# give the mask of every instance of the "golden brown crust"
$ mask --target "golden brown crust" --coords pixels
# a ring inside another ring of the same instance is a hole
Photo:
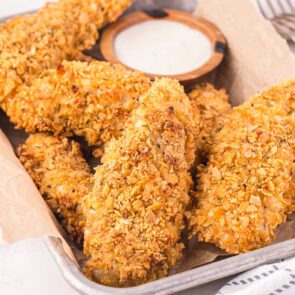
[[[81,62],[65,62],[56,69],[43,73],[43,77],[34,81],[30,87],[26,86],[22,87],[21,91],[12,98],[6,101],[2,106],[7,113],[13,123],[19,128],[24,128],[27,132],[32,133],[39,131],[45,132],[50,131],[57,135],[61,134],[66,135],[74,134],[85,137],[90,145],[99,145],[109,140],[114,136],[118,136],[131,112],[138,103],[138,99],[150,86],[150,80],[142,74],[137,72],[128,70],[120,65],[114,65],[104,62],[94,61],[89,63]]]
[[[206,156],[210,153],[210,149],[214,143],[214,139],[217,132],[222,128],[223,124],[224,118],[232,109],[231,105],[230,105],[228,96],[224,89],[217,90],[210,84],[203,84],[201,85],[197,85],[188,95],[195,113],[196,118],[195,120],[199,127],[199,133],[196,139],[197,149],[199,154]]]
[[[0,26],[0,102],[14,95],[17,87],[25,83],[30,85],[32,79],[39,75],[44,69],[55,68],[64,60],[72,60],[78,58],[81,51],[92,48],[98,36],[97,30],[109,22],[114,20],[131,4],[131,0],[112,0],[108,1],[100,0],[60,0],[59,2],[53,3],[49,3],[42,9],[38,13],[24,16],[19,16],[8,21]]]
[[[134,111],[126,126],[121,137],[110,142],[102,159],[102,165],[97,168],[94,188],[88,199],[87,207],[89,208],[85,233],[84,253],[91,257],[86,265],[85,272],[90,278],[107,285],[116,286],[130,286],[139,284],[165,276],[170,268],[181,256],[183,245],[180,241],[180,235],[184,225],[184,213],[189,203],[188,193],[191,185],[191,178],[188,172],[191,164],[191,158],[194,154],[193,135],[194,124],[192,118],[192,111],[189,101],[178,82],[166,79],[155,81],[149,92],[142,97],[139,108]],[[191,122],[190,126],[185,126],[183,122]]]
[[[18,151],[19,159],[31,176],[49,206],[52,210],[61,220],[61,222],[72,239],[80,246],[82,247],[85,223],[85,213],[84,211],[85,201],[84,197],[89,193],[92,188],[93,182],[93,177],[87,164],[83,157],[78,144],[63,137],[63,139],[40,133],[31,135],[23,145],[19,147]]]
[[[199,240],[215,244],[230,253],[237,253],[246,252],[267,245],[273,240],[277,226],[286,221],[286,214],[294,208],[294,164],[295,156],[294,118],[291,122],[295,111],[290,110],[295,98],[295,82],[293,81],[271,89],[252,98],[241,106],[236,108],[226,119],[223,127],[216,137],[216,144],[211,151],[208,165],[201,173],[198,185],[197,200],[197,207],[191,214],[190,224],[191,234],[198,234]]]

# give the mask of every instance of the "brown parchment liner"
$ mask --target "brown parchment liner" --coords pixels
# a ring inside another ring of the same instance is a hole
[[[52,236],[62,238],[64,248],[68,255],[73,259],[74,257],[71,249],[62,236],[62,230],[53,215],[51,211],[43,200],[32,180],[23,167],[15,155],[13,148],[4,133],[0,129],[0,226],[3,238],[7,243],[11,243],[24,239],[45,236]],[[26,137],[25,132],[14,132],[13,126],[9,122],[2,110],[0,116],[0,126],[13,142],[15,146],[23,142]]]
[[[266,20],[251,2],[251,0],[201,0],[196,11],[196,15],[204,17],[216,24],[226,37],[228,49],[223,63],[218,72],[216,79],[216,86],[225,87],[230,94],[232,105],[238,105],[242,103],[258,91],[262,91],[274,84],[276,84],[283,80],[295,78],[295,56],[291,51],[287,43],[275,30],[270,21]]]
[[[225,59],[217,74],[216,85],[224,87],[229,91],[232,104],[237,105],[243,102],[249,97],[273,84],[278,83],[282,80],[295,78],[295,58],[286,43],[275,31],[269,22],[264,19],[256,10],[249,0],[203,0],[198,7],[197,14],[210,20],[218,26],[227,38],[228,46]],[[21,130],[15,130],[4,113],[0,111],[0,134],[0,227],[3,233],[4,240],[9,243],[28,238],[46,236],[60,237],[63,241],[64,247],[70,257],[74,257],[69,246],[65,241],[63,234],[53,215],[43,200],[33,182],[16,157],[13,150],[25,141],[27,134]],[[192,241],[183,240],[186,246],[183,259],[171,270],[170,274],[178,273],[192,268],[228,256],[225,252],[212,245],[198,242],[195,237]],[[277,237],[274,243],[295,238],[295,214],[293,214],[286,223],[280,226],[277,231]],[[82,258],[79,252],[75,257],[78,261]],[[93,167],[93,159],[88,158],[89,162]],[[86,155],[91,155],[85,146]]]

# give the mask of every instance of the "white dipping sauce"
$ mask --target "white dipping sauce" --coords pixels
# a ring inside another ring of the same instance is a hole
[[[185,25],[178,22],[165,20],[150,20],[134,25],[119,33],[115,40],[115,51],[118,58],[122,63],[131,68],[151,74],[168,75],[174,75],[188,73],[202,66],[209,60],[212,55],[212,50],[210,40],[202,33]]]

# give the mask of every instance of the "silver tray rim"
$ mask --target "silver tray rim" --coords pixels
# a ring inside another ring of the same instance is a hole
[[[138,294],[145,295],[150,295],[154,294],[161,295],[166,295],[196,287],[232,275],[237,274],[256,267],[265,264],[295,256],[295,238],[246,253],[227,258],[201,266],[148,283],[136,287],[120,288],[109,287],[93,282],[84,276],[75,262],[69,258],[62,245],[61,239],[53,237],[45,237],[44,241],[49,251],[59,268],[64,278],[72,288],[84,295],[134,295]]]

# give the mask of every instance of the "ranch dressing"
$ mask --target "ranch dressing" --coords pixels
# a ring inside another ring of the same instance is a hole
[[[120,32],[115,39],[114,45],[116,54],[120,62],[131,68],[151,74],[166,75],[176,75],[190,72],[204,65],[210,58],[212,54],[212,50],[210,40],[202,33],[184,24],[178,22],[165,20],[150,20],[134,25]]]

